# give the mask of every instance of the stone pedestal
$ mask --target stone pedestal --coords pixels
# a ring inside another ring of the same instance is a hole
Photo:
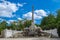
[[[32,22],[31,27],[30,25],[30,30],[33,31],[37,29],[36,25]]]

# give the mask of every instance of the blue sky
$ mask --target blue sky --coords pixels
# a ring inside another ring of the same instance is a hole
[[[12,21],[21,20],[24,18],[28,18],[26,19],[31,20],[31,17],[32,5],[34,5],[34,19],[35,23],[39,23],[38,24],[40,23],[42,18],[48,16],[48,15],[50,12],[54,14],[55,14],[55,11],[59,9],[60,9],[60,0],[0,0],[0,21],[6,20],[8,22]]]

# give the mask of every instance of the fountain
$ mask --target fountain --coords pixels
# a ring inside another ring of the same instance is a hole
[[[40,30],[41,28],[36,26],[34,23],[34,6],[32,6],[32,22],[30,27],[28,28],[24,28],[24,35],[27,36],[31,36],[42,35],[40,33],[41,31]]]

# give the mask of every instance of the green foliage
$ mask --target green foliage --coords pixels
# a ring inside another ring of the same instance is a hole
[[[49,13],[48,17],[44,17],[42,20],[41,25],[42,29],[46,29],[47,30],[56,28],[56,24],[54,23],[56,23],[56,19],[54,15],[50,14]]]
[[[24,21],[20,20],[18,22],[17,30],[23,30],[24,28],[23,22]]]
[[[10,27],[11,27],[12,30],[22,30],[26,27],[29,27],[30,26],[32,21],[30,20],[18,20],[18,22],[12,22]],[[16,24],[17,24],[17,25],[16,26]]]
[[[45,29],[47,30],[57,28],[57,32],[60,38],[60,10],[58,10],[57,13],[57,17],[56,17],[53,15],[51,14],[47,16],[49,17],[44,17],[42,20],[41,25],[42,29],[46,30]]]
[[[26,27],[29,27],[31,25],[32,21],[33,20],[26,20],[24,23],[25,28]]]
[[[41,25],[38,24],[34,24],[38,27]]]
[[[7,24],[6,21],[2,21],[0,24],[0,34],[1,32],[1,31],[7,28]]]
[[[56,23],[57,27],[57,32],[60,38],[60,10],[58,10],[57,13],[57,20],[56,18],[57,25]]]
[[[11,28],[12,30],[16,30],[16,22],[15,21],[11,23]]]

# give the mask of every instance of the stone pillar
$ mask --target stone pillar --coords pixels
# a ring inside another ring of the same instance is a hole
[[[34,24],[34,6],[32,6],[32,24]]]
[[[32,6],[32,22],[30,28],[31,31],[34,31],[36,27],[34,23],[34,6]]]

